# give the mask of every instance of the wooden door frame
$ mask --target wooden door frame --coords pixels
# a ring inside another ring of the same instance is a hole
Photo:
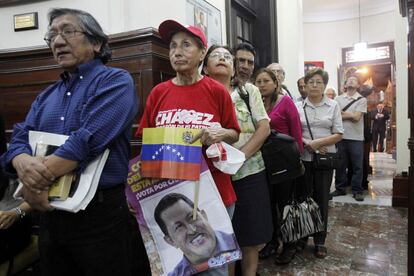
[[[407,66],[408,70],[408,117],[410,120],[410,136],[408,140],[408,146],[410,153],[410,161],[408,181],[409,186],[408,205],[408,245],[407,275],[414,275],[414,108],[412,108],[414,103],[414,69],[412,66],[414,63],[414,0],[399,0],[400,12],[403,17],[407,16],[408,22],[407,52],[408,54]]]

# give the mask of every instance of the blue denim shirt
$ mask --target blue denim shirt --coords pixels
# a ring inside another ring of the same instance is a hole
[[[43,91],[32,104],[31,108],[24,122],[15,125],[12,139],[8,151],[2,156],[1,163],[8,173],[16,173],[10,162],[19,154],[25,153],[33,155],[28,140],[28,131],[33,130],[68,135],[68,140],[53,154],[66,159],[79,161],[79,168],[80,172],[95,158],[107,148],[111,150],[100,179],[99,188],[111,187],[126,181],[130,148],[129,143],[131,136],[131,127],[138,109],[138,101],[131,76],[124,70],[104,66],[100,60],[95,59],[89,62],[80,65],[74,73],[65,72],[61,74],[61,79]]]

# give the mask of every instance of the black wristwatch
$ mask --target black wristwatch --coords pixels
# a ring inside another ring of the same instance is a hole
[[[16,213],[20,218],[21,219],[22,219],[26,216],[26,212],[19,207],[18,207],[14,208],[14,209]]]

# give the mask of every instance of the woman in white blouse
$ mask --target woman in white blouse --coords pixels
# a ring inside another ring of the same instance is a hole
[[[324,154],[328,152],[336,152],[335,144],[342,139],[343,129],[341,113],[339,105],[333,100],[323,94],[329,79],[328,73],[320,68],[315,68],[307,73],[305,77],[306,90],[308,94],[307,98],[301,103],[297,103],[298,110],[300,114],[304,147],[304,151],[302,157],[305,167],[305,174],[303,178],[307,193],[318,203],[324,223],[324,231],[314,234],[313,237],[315,248],[314,252],[316,257],[321,258],[325,258],[327,254],[327,250],[325,242],[327,231],[329,192],[332,181],[333,173],[333,169],[323,170],[315,170],[313,162],[314,153]],[[303,239],[300,244],[305,247],[307,239]],[[309,122],[309,128],[306,120],[305,111]],[[312,135],[309,130],[310,127]]]

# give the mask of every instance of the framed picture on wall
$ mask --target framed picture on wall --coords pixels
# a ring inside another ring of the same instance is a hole
[[[306,76],[306,73],[310,70],[318,67],[323,69],[324,67],[324,61],[305,61],[304,64],[304,73]]]
[[[196,26],[202,29],[206,36],[207,40],[209,46],[215,44],[222,44],[222,33],[221,14],[220,10],[215,7],[204,0],[186,0],[186,24]]]
[[[11,6],[23,4],[34,2],[45,1],[43,0],[0,0],[0,7],[7,6]]]

